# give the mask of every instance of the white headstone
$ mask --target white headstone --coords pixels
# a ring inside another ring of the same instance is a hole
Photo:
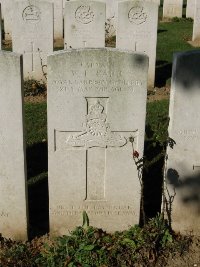
[[[4,22],[4,28],[5,36],[5,40],[11,40],[12,38],[12,26],[13,10],[14,0],[1,0],[2,5],[2,9]]]
[[[13,27],[12,35],[13,35],[12,41],[13,47],[13,51],[23,54],[24,70],[24,78],[32,78],[38,80],[45,79],[44,74],[46,71],[47,58],[47,54],[51,54],[53,51],[53,4],[43,1],[31,0],[22,1],[16,2],[14,4]]]
[[[192,40],[195,41],[200,41],[200,1],[198,0],[196,0],[195,7],[194,20],[193,29],[193,33]]]
[[[64,22],[64,38],[65,48],[77,48],[92,47],[96,48],[101,47],[105,47],[105,30],[106,12],[106,8],[105,3],[92,1],[77,0],[79,1],[70,1],[65,3]]]
[[[54,4],[54,39],[57,40],[62,40],[63,38],[63,7],[63,0],[45,0]]]
[[[109,37],[114,36],[116,33],[117,20],[118,12],[118,3],[124,0],[99,0],[105,2],[106,2],[106,28],[107,32],[106,36]],[[157,3],[159,6],[160,4],[160,0],[143,0],[145,1]]]
[[[141,1],[125,1],[119,2],[118,11],[118,23],[116,37],[116,47],[119,48],[131,50],[139,52],[145,52],[149,57],[149,61],[148,84],[150,87],[154,87],[155,73],[156,52],[157,38],[158,12],[158,5],[154,3],[147,2]]]
[[[3,6],[2,8],[3,5],[2,4],[3,0],[0,0],[1,8],[1,17],[3,20]]]
[[[183,232],[187,231],[190,232],[194,231],[193,234],[200,232],[199,198],[200,194],[200,152],[199,148],[200,132],[200,51],[192,51],[188,52],[175,54],[173,65],[172,83],[170,101],[170,109],[169,113],[170,117],[169,133],[169,137],[175,141],[173,149],[169,146],[167,150],[168,158],[166,166],[168,188],[171,195],[176,194],[172,205],[172,226],[174,230]]]
[[[0,4],[0,51],[2,48],[2,17],[1,6],[1,2]]]
[[[160,0],[143,0],[145,1],[155,3],[159,5],[160,5]]]
[[[165,18],[182,17],[183,1],[184,0],[164,0],[163,7],[163,17]]]
[[[50,230],[52,234],[63,234],[77,226],[82,224],[82,211],[86,211],[89,217],[91,225],[102,228],[108,231],[123,230],[138,222],[140,207],[140,188],[137,174],[137,170],[132,158],[132,147],[128,137],[135,136],[134,146],[142,158],[144,141],[146,105],[148,60],[145,55],[114,49],[98,49],[66,50],[66,52],[58,52],[48,58],[48,130],[49,186]]]
[[[10,52],[0,51],[0,91],[1,95],[0,100],[0,123],[1,127],[0,132],[0,206],[0,232],[4,237],[23,240],[27,239],[27,200],[26,173],[26,163],[23,122],[23,108],[22,71],[22,60],[21,56]]]
[[[187,18],[194,18],[195,6],[195,0],[187,0],[186,15]]]

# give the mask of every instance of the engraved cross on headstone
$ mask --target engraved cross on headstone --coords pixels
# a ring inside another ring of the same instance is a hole
[[[92,200],[101,201],[105,200],[106,195],[105,194],[106,164],[106,160],[107,148],[112,149],[119,148],[125,146],[128,142],[127,136],[126,138],[122,134],[131,135],[136,131],[111,131],[109,123],[107,121],[107,116],[106,111],[109,98],[86,98],[87,104],[87,110],[86,120],[83,126],[83,130],[80,132],[73,132],[65,141],[68,149],[77,148],[82,148],[86,150],[86,193],[85,200]]]
[[[38,47],[36,51],[34,42],[31,42],[30,45],[30,50],[28,50],[24,51],[25,56],[26,54],[30,54],[31,58],[31,71],[34,72],[35,70],[35,62],[34,58],[37,53],[40,58],[41,61],[41,55],[39,54],[43,51],[38,50],[40,49]]]

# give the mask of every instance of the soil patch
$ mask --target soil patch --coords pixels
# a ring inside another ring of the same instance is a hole
[[[189,249],[189,252],[183,255],[177,255],[171,256],[168,260],[166,267],[200,267],[200,236],[195,236],[191,239],[193,239],[193,241]]]
[[[46,102],[47,98],[47,94],[45,91],[45,93],[34,96],[25,96],[24,99],[25,103],[37,103]]]

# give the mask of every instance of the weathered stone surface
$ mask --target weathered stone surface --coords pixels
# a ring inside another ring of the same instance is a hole
[[[54,35],[54,39],[57,40],[62,40],[63,38],[63,7],[63,0],[45,0],[54,4]]]
[[[22,60],[21,56],[11,52],[0,51],[0,90],[1,94],[0,101],[0,123],[1,127],[0,132],[0,209],[0,233],[7,238],[19,239],[23,240],[27,238],[27,220],[26,173],[26,164],[24,136],[23,121],[23,108],[22,103],[23,99],[22,82]]]
[[[56,53],[48,58],[48,132],[49,186],[50,230],[52,234],[65,234],[74,227],[82,224],[82,211],[86,211],[89,217],[91,225],[102,228],[108,231],[123,230],[138,222],[140,206],[140,188],[137,174],[137,170],[132,158],[132,146],[129,140],[130,135],[135,137],[134,146],[142,158],[144,139],[146,106],[148,61],[147,56],[126,51],[101,48],[103,49],[94,49],[70,50]]]
[[[23,54],[24,72],[24,77],[38,80],[45,79],[44,75],[46,71],[47,55],[53,53],[53,4],[44,1],[30,0],[20,1],[14,3],[14,7],[15,11],[13,17],[13,30],[12,32],[13,38],[12,42],[13,46],[13,51],[19,53]]]
[[[2,8],[4,23],[5,40],[11,40],[12,38],[12,24],[13,12],[13,8],[14,0],[1,0]]]
[[[196,1],[195,8],[194,17],[193,32],[192,41],[200,41],[200,2],[198,1]]]
[[[2,48],[2,17],[1,6],[1,2],[0,4],[0,51]]]
[[[116,47],[119,48],[142,52],[146,53],[149,57],[148,85],[151,87],[154,87],[155,73],[156,52],[157,38],[158,12],[158,5],[154,3],[147,2],[141,1],[123,1],[119,2],[118,9],[118,21],[116,39]]]
[[[106,11],[106,7],[105,3],[101,2],[91,1],[85,1],[82,0],[78,1],[69,1],[65,2],[64,23],[65,27],[64,28],[64,36],[65,48],[77,48],[92,47],[96,48],[101,47],[105,47],[105,31]]]
[[[172,195],[176,194],[172,206],[172,225],[173,229],[185,233],[185,231],[196,233],[200,233],[200,216],[199,212],[200,198],[200,151],[198,146],[200,138],[200,64],[200,51],[191,51],[193,52],[180,53],[176,54],[173,63],[173,71],[171,92],[170,101],[170,109],[169,114],[170,118],[169,133],[169,137],[172,139],[167,150],[168,158],[166,166],[167,181],[171,196]],[[173,148],[171,148],[172,144],[174,144]]]
[[[191,17],[189,18],[194,18],[195,6],[195,0],[187,0],[186,15],[187,18]]]
[[[163,7],[163,17],[165,18],[182,17],[183,0],[164,0]]]

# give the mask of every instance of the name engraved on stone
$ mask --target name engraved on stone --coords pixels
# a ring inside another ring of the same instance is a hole
[[[85,92],[98,92],[117,93],[130,92],[134,93],[137,86],[138,87],[139,87],[143,85],[142,81],[136,80],[126,80],[122,79],[116,80],[96,80],[87,79],[79,80],[81,79],[77,80],[55,80],[53,81],[53,85],[58,92],[70,92],[74,94],[81,94]],[[87,87],[85,86],[88,85]],[[109,85],[110,87],[107,86]]]
[[[38,7],[31,5],[29,6],[27,6],[23,11],[22,16],[23,20],[29,23],[38,23],[40,21],[41,17],[41,13]]]
[[[90,6],[84,5],[82,5],[78,7],[75,12],[75,17],[77,21],[83,24],[88,24],[92,22],[94,18],[94,12],[92,11]]]
[[[129,10],[128,14],[128,18],[130,22],[138,25],[145,23],[147,19],[147,14],[148,13],[144,12],[144,8],[141,6],[135,6],[137,7],[133,7]]]

